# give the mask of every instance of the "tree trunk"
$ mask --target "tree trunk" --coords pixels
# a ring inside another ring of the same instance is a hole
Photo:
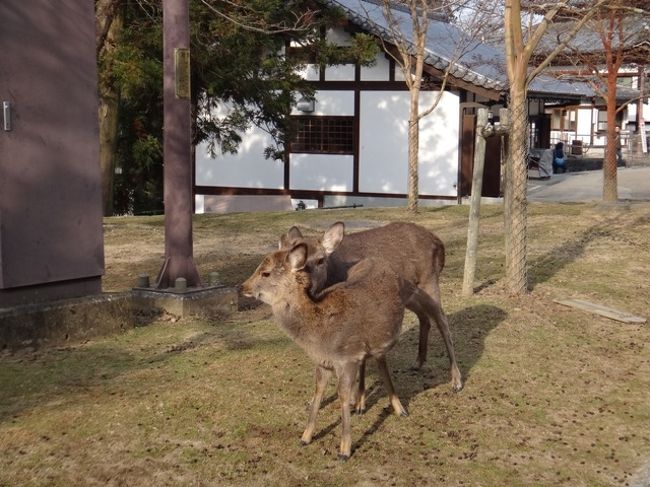
[[[608,202],[614,202],[618,200],[617,181],[617,159],[616,154],[617,144],[619,143],[620,133],[617,134],[615,130],[616,124],[616,82],[617,72],[609,72],[607,80],[607,141],[604,161],[603,162],[603,201]]]
[[[114,166],[117,144],[118,116],[119,98],[117,91],[100,83],[99,111],[99,151],[101,174],[103,212],[104,216],[111,216],[113,213],[113,188]]]
[[[418,163],[419,141],[419,90],[412,88],[410,94],[411,98],[410,105],[410,115],[408,123],[408,210],[414,213],[418,213],[419,184],[418,177]]]
[[[123,14],[118,1],[114,0],[101,0],[96,3],[97,45],[97,53],[101,61],[100,66],[102,67],[98,77],[99,105],[98,109],[99,125],[99,134],[100,166],[102,181],[102,196],[103,212],[105,216],[113,215],[113,194],[114,164],[117,146],[118,117],[119,103],[119,93],[113,82],[111,59],[123,27]]]
[[[506,285],[508,290],[515,294],[523,294],[528,291],[527,270],[527,190],[528,123],[525,82],[517,80],[511,81],[509,109],[511,113],[508,157],[506,167],[505,209],[506,221],[505,249],[506,253]]]

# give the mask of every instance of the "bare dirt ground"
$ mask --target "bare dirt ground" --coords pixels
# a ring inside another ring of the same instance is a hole
[[[318,420],[315,441],[305,448],[298,445],[306,417],[305,405],[312,391],[312,368],[309,360],[275,325],[265,305],[224,317],[208,316],[177,321],[169,316],[121,335],[62,348],[0,356],[0,486],[31,485],[351,485],[588,486],[637,485],[650,460],[650,325],[624,324],[555,304],[554,299],[569,297],[585,299],[647,317],[650,302],[650,203],[609,206],[594,204],[531,204],[529,216],[529,296],[511,297],[503,290],[503,218],[501,206],[483,207],[476,296],[467,300],[460,296],[467,214],[467,207],[428,208],[414,217],[400,209],[382,210],[358,209],[195,217],[195,257],[201,274],[217,271],[227,285],[242,283],[288,227],[296,223],[308,234],[318,234],[335,220],[347,221],[352,232],[396,219],[416,221],[440,235],[448,249],[442,291],[466,388],[456,395],[450,391],[448,364],[441,339],[432,332],[428,362],[420,372],[411,368],[416,356],[417,330],[413,316],[407,316],[401,340],[388,357],[398,393],[411,414],[406,418],[393,417],[378,376],[371,365],[368,384],[371,389],[367,414],[353,417],[353,457],[344,464],[336,459],[340,432],[339,409],[332,384]],[[105,221],[106,262],[105,291],[117,291],[132,288],[139,273],[157,274],[163,251],[162,218],[112,218]]]

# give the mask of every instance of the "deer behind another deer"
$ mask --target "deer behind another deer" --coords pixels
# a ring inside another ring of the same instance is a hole
[[[462,378],[456,362],[455,353],[447,319],[441,305],[439,277],[444,265],[445,249],[441,240],[423,227],[412,223],[402,222],[394,222],[384,226],[343,236],[345,225],[341,222],[337,222],[330,227],[321,238],[305,238],[297,227],[292,227],[289,232],[280,238],[279,249],[288,249],[300,242],[306,243],[310,251],[308,267],[312,276],[312,285],[310,292],[314,297],[331,285],[345,281],[348,277],[349,270],[358,262],[365,258],[371,258],[379,260],[383,266],[390,268],[402,278],[423,292],[414,295],[406,304],[407,308],[416,313],[419,319],[420,331],[417,365],[420,368],[426,359],[429,332],[431,324],[430,318],[433,318],[444,341],[450,362],[452,388],[457,391],[462,389]],[[431,299],[424,302],[416,296],[426,294]]]
[[[435,312],[435,304],[427,295],[376,259],[362,259],[348,269],[347,280],[325,290],[315,299],[308,293],[313,285],[308,245],[302,241],[290,248],[278,251],[266,256],[255,272],[242,286],[243,294],[257,298],[271,306],[275,317],[280,326],[310,357],[316,364],[316,388],[306,428],[302,436],[302,443],[310,444],[314,431],[316,418],[327,382],[332,372],[336,372],[342,420],[342,434],[339,457],[343,459],[349,458],[351,451],[351,430],[350,405],[354,384],[362,363],[369,357],[376,359],[395,414],[405,415],[406,411],[394,391],[385,357],[400,335],[405,306],[417,299],[428,313]]]

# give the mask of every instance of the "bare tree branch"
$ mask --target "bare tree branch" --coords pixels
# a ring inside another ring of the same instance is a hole
[[[254,32],[266,34],[277,34],[293,32],[305,32],[312,28],[314,16],[320,11],[314,10],[310,10],[300,13],[294,13],[295,17],[295,22],[291,25],[284,25],[280,23],[270,24],[260,23],[256,16],[256,12],[251,8],[247,6],[227,0],[218,0],[237,9],[243,10],[246,15],[239,19],[233,16],[228,14],[215,6],[207,0],[200,0],[205,6],[218,16],[234,24],[243,29]]]
[[[608,0],[598,0],[598,1],[594,8],[585,13],[583,17],[576,23],[569,33],[566,38],[555,47],[552,52],[548,54],[544,60],[534,69],[528,74],[528,83],[551,64],[554,59],[563,51],[566,49],[569,44],[576,36],[585,25],[596,13],[598,8],[607,3]],[[537,40],[537,45],[541,39],[541,35]]]

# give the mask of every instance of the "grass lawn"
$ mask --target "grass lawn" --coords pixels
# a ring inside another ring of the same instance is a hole
[[[312,366],[307,356],[277,328],[266,305],[228,315],[177,320],[164,315],[149,325],[119,335],[62,348],[0,355],[0,486],[87,486],[238,485],[391,486],[438,485],[493,486],[592,486],[635,485],[650,460],[650,325],[624,324],[555,304],[552,300],[573,296],[648,317],[650,294],[650,203],[612,206],[592,204],[531,205],[529,213],[529,295],[518,299],[504,292],[503,207],[483,206],[477,275],[479,292],[470,300],[460,297],[468,207],[426,208],[415,218],[401,209],[367,209],[196,216],[194,228],[195,256],[201,274],[218,271],[226,284],[239,284],[254,270],[264,254],[275,249],[279,235],[295,223],[307,234],[316,234],[337,220],[347,221],[351,231],[394,220],[413,220],[438,234],[447,246],[447,262],[442,278],[442,294],[465,383],[462,393],[451,393],[447,358],[440,337],[432,330],[428,361],[423,370],[411,370],[417,354],[417,328],[414,315],[407,314],[401,342],[387,355],[397,391],[410,414],[407,418],[393,416],[374,364],[369,367],[367,414],[353,417],[353,457],[344,463],[337,460],[340,432],[339,409],[332,381],[318,420],[315,441],[304,448],[298,444],[307,417],[306,404],[313,390]],[[162,264],[163,222],[161,217],[105,219],[106,266],[105,291],[118,291],[133,287],[137,275],[145,271],[154,277]]]

